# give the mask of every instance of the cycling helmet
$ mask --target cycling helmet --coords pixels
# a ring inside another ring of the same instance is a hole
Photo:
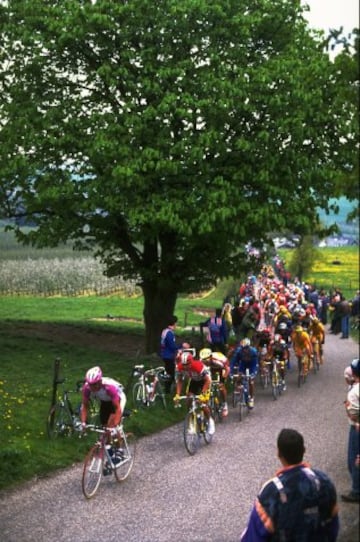
[[[360,376],[360,360],[358,359],[353,359],[350,365],[351,366],[352,374],[358,377]]]
[[[183,352],[180,356],[180,360],[182,364],[182,365],[186,365],[190,363],[193,359],[192,355],[188,352]]]
[[[318,324],[319,323],[319,319],[317,317],[313,317],[312,320],[312,321],[314,324]]]
[[[242,347],[249,347],[251,343],[250,339],[249,338],[245,338],[240,342],[242,343],[240,343]]]
[[[284,322],[283,322],[279,324],[279,330],[286,330],[287,328],[287,324]]]
[[[280,334],[275,334],[274,339],[275,342],[279,342],[282,338]]]
[[[85,379],[88,384],[93,384],[97,383],[101,381],[103,376],[102,371],[100,367],[96,366],[88,370],[86,374]]]
[[[205,361],[210,359],[212,355],[212,353],[211,349],[207,348],[203,348],[199,353],[200,360]]]

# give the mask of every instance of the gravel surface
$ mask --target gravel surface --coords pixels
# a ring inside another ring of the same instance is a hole
[[[246,525],[252,502],[262,485],[280,467],[276,455],[276,436],[283,427],[293,427],[304,434],[306,449],[305,460],[328,473],[336,485],[339,494],[349,491],[350,481],[346,464],[348,425],[343,405],[347,390],[343,377],[343,370],[353,358],[358,356],[358,345],[352,340],[340,340],[339,336],[327,335],[325,349],[326,362],[317,375],[310,374],[305,385],[298,390],[294,368],[287,376],[288,389],[276,402],[272,399],[270,390],[257,389],[255,408],[242,422],[238,422],[235,411],[230,408],[229,416],[225,423],[219,424],[211,446],[202,444],[196,456],[190,457],[184,448],[181,424],[139,441],[136,461],[132,472],[125,482],[118,484],[112,476],[103,479],[97,494],[90,502],[84,499],[81,489],[82,465],[77,465],[48,478],[34,480],[17,489],[0,493],[0,541],[5,542],[94,542],[100,540],[130,542],[209,542],[235,542]],[[343,542],[359,542],[359,513],[357,504],[340,503],[341,532],[338,541]]]

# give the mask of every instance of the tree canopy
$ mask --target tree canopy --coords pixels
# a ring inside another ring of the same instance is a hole
[[[107,266],[108,274],[137,278],[144,292],[144,317],[147,335],[146,350],[152,352],[158,347],[159,331],[175,308],[178,293],[197,291],[225,276],[237,276],[249,266],[244,247],[247,242],[262,246],[270,232],[287,229],[300,234],[308,233],[316,222],[316,207],[327,208],[337,177],[353,168],[356,142],[357,108],[346,62],[334,64],[324,49],[326,37],[309,29],[299,0],[122,0],[10,0],[0,8],[1,41],[0,54],[0,83],[3,100],[0,106],[0,139],[2,150],[0,161],[0,207],[3,217],[24,213],[38,226],[26,236],[18,229],[19,240],[39,246],[53,246],[70,239],[80,247],[94,248]]]

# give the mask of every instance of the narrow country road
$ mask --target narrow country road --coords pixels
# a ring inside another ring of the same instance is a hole
[[[344,340],[328,334],[326,338],[325,353],[326,362],[317,375],[310,374],[304,387],[297,389],[295,369],[288,374],[288,388],[278,401],[273,401],[269,390],[262,390],[258,387],[254,411],[240,423],[231,407],[228,420],[219,426],[210,446],[202,445],[197,455],[191,458],[185,450],[182,439],[182,426],[178,425],[153,436],[144,438],[139,443],[136,463],[130,477],[122,484],[117,484],[112,477],[103,479],[98,494],[90,502],[84,499],[81,489],[81,464],[49,478],[35,481],[15,490],[0,492],[0,538],[2,542],[96,542],[101,540],[121,542],[236,542],[246,524],[253,500],[264,481],[271,477],[279,466],[276,454],[276,437],[282,427],[294,427],[304,434],[306,449],[305,460],[328,473],[336,485],[339,494],[349,491],[350,485],[346,462],[348,426],[343,404],[346,393],[343,371],[350,361],[358,355],[358,345],[352,340]],[[358,542],[359,519],[357,504],[343,504],[339,499],[341,526],[339,542]]]

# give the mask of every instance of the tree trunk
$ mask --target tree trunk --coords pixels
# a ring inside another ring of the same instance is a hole
[[[170,285],[156,285],[152,284],[142,286],[144,298],[144,309],[143,311],[145,327],[145,352],[148,354],[159,353],[160,349],[160,344],[161,332],[168,324],[169,319],[174,313],[178,292]]]

